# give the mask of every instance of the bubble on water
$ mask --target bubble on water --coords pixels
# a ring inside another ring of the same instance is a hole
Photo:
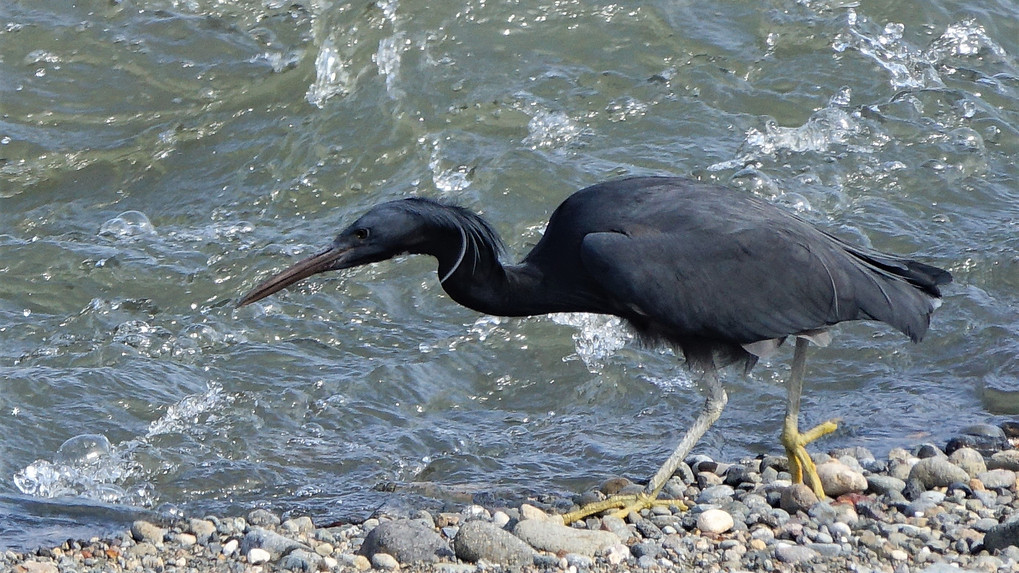
[[[155,357],[171,353],[173,348],[173,334],[161,326],[153,326],[144,321],[134,320],[119,324],[114,332],[113,338],[115,342],[129,346],[146,354]]]
[[[83,465],[95,463],[101,458],[110,456],[112,447],[107,437],[101,434],[85,434],[68,439],[58,449],[53,461],[58,463],[72,465],[76,464]]]
[[[101,236],[106,236],[118,239],[127,238],[134,238],[156,234],[155,228],[148,218],[144,213],[132,210],[124,212],[102,224],[98,233]]]

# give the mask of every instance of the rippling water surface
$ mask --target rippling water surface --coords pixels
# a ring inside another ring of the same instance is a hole
[[[580,490],[616,473],[644,479],[668,453],[702,404],[689,376],[672,353],[637,348],[611,320],[581,315],[497,320],[460,308],[441,292],[431,258],[407,258],[319,278],[237,311],[237,297],[269,274],[324,245],[346,223],[375,202],[416,194],[451,200],[484,213],[503,234],[515,259],[536,242],[552,209],[574,189],[624,174],[679,174],[720,182],[775,201],[841,236],[944,266],[956,276],[926,341],[915,346],[884,326],[860,323],[839,327],[834,346],[812,353],[803,411],[804,425],[836,415],[844,422],[819,448],[862,444],[880,455],[892,447],[946,439],[970,423],[1000,421],[1019,413],[1019,294],[1019,9],[1008,0],[688,2],[289,1],[264,0],[94,1],[16,0],[0,4],[0,538],[1,546],[29,546],[106,527],[142,512],[226,513],[259,506],[331,520],[364,518],[382,504],[462,502],[474,495],[503,500]],[[748,380],[729,372],[730,407],[698,448],[726,460],[776,451],[788,355],[760,365]]]

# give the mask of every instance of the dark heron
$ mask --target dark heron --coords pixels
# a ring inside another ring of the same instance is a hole
[[[939,286],[952,281],[947,271],[915,261],[848,244],[768,202],[716,185],[679,178],[635,177],[597,184],[572,194],[553,213],[541,240],[517,266],[500,262],[503,246],[495,230],[481,217],[465,209],[423,198],[407,198],[377,205],[340,233],[329,247],[260,284],[238,303],[247,305],[314,274],[386,260],[402,254],[426,254],[437,258],[440,285],[455,302],[480,312],[500,316],[525,316],[561,312],[601,313],[624,318],[645,343],[670,345],[681,350],[689,367],[700,374],[707,401],[697,419],[640,496],[614,498],[584,514],[624,505],[626,511],[651,504],[702,434],[720,415],[728,398],[718,379],[718,368],[734,363],[749,371],[760,357],[771,355],[788,336],[796,337],[781,441],[788,454],[792,477],[824,495],[805,444],[836,429],[832,421],[800,434],[797,423],[808,340],[822,346],[829,342],[828,327],[844,321],[874,320],[886,323],[917,342],[926,334],[932,312],[941,304]]]

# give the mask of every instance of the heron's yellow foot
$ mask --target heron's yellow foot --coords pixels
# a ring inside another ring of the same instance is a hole
[[[657,499],[657,494],[640,493],[635,495],[612,495],[604,500],[587,504],[575,511],[561,515],[565,525],[608,510],[617,509],[612,515],[624,519],[630,512],[639,512],[644,509],[649,509],[655,506],[675,506],[684,511],[688,508],[681,499]]]
[[[823,436],[834,432],[837,428],[836,420],[829,420],[804,433],[798,432],[795,422],[784,427],[781,437],[781,442],[786,450],[789,462],[791,476],[794,483],[803,483],[812,489],[819,499],[823,499],[825,495],[819,478],[816,471],[816,467],[805,447],[806,445]]]

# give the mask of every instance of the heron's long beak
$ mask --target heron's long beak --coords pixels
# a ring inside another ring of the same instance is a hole
[[[237,307],[241,307],[264,298],[314,274],[346,267],[342,259],[350,252],[350,248],[334,246],[304,259],[260,284],[238,302]]]

